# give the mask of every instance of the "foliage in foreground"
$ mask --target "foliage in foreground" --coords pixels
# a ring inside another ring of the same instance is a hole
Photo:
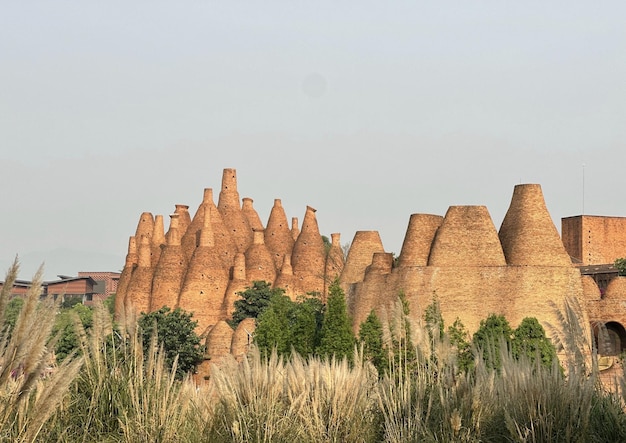
[[[429,334],[424,325],[410,321],[400,301],[391,325],[381,325],[395,336],[394,358],[390,360],[388,373],[381,376],[361,353],[354,351],[352,365],[345,359],[302,358],[295,352],[287,359],[271,353],[265,357],[253,349],[240,366],[226,370],[215,369],[208,384],[197,387],[190,378],[176,378],[176,358],[170,370],[155,338],[145,351],[136,325],[129,321],[126,336],[117,333],[106,310],[100,306],[93,311],[93,325],[87,331],[75,317],[82,357],[68,356],[61,364],[49,366],[54,341],[49,339],[57,310],[29,295],[10,334],[3,333],[0,343],[0,441],[119,442],[185,441],[190,442],[304,441],[385,442],[425,441],[601,442],[626,440],[625,398],[601,390],[595,366],[563,374],[555,363],[551,368],[502,347],[500,351],[500,371],[494,371],[476,357],[474,370],[460,374],[446,334]],[[570,333],[584,329],[573,303],[563,312],[560,342],[567,346],[581,346],[563,366],[573,368],[580,364],[579,357],[590,354],[590,347]],[[0,313],[4,319],[7,291],[0,296]],[[402,353],[416,356],[411,365]],[[406,337],[412,337],[416,345],[411,347]]]

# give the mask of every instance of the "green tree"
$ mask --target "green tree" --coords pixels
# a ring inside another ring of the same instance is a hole
[[[440,304],[437,296],[434,293],[431,304],[426,307],[424,317],[425,322],[429,337],[432,341],[436,339],[441,340],[444,336],[444,323],[443,318],[441,313]]]
[[[373,309],[364,322],[360,324],[359,333],[359,341],[363,348],[363,353],[364,357],[370,360],[377,370],[380,376],[388,370],[389,361],[388,360],[388,350],[384,344],[383,337],[383,331],[382,324]]]
[[[318,297],[311,296],[300,298],[294,305],[294,309],[292,313],[291,332],[293,348],[301,355],[306,356],[315,354],[320,346],[322,328],[324,316],[324,305]]]
[[[287,355],[291,352],[292,340],[290,324],[294,309],[293,303],[289,297],[280,294],[276,294],[270,299],[269,306],[257,317],[257,326],[254,333],[254,340],[261,353],[265,356],[269,355],[274,348],[279,355]]]
[[[501,352],[510,350],[511,343],[513,332],[506,318],[502,315],[491,314],[485,320],[481,320],[479,328],[473,335],[472,340],[474,345],[481,353],[487,367],[499,370],[502,364]]]
[[[69,355],[74,352],[79,353],[79,340],[76,329],[74,317],[77,317],[85,331],[89,331],[93,324],[93,310],[81,303],[73,305],[70,309],[62,309],[56,318],[55,324],[53,328],[53,335],[58,333],[59,337],[55,347],[55,351],[56,357],[59,362],[63,360]]]
[[[303,298],[295,302],[282,294],[275,294],[271,299],[269,305],[257,319],[257,327],[255,331],[255,342],[263,355],[267,355],[274,349],[281,355],[289,355],[292,349],[304,357],[315,353],[319,345],[323,312],[323,305],[319,299],[314,297]]]
[[[203,354],[200,345],[200,337],[194,332],[198,322],[192,320],[193,313],[188,313],[179,308],[172,310],[168,307],[163,307],[157,311],[147,314],[143,313],[139,318],[138,324],[142,338],[144,350],[148,350],[153,336],[156,332],[159,347],[163,346],[166,362],[170,368],[178,355],[178,363],[176,371],[178,378],[191,371],[202,361]]]
[[[618,271],[618,275],[621,276],[626,276],[626,258],[617,258],[614,262],[614,266]]]
[[[458,367],[463,373],[469,370],[473,367],[474,361],[473,353],[471,347],[469,334],[465,327],[459,318],[457,318],[452,325],[448,327],[448,337],[450,342],[456,349],[456,358]]]
[[[344,291],[340,287],[338,279],[334,279],[329,288],[329,293],[322,325],[320,343],[318,353],[323,356],[328,357],[334,356],[340,359],[346,357],[352,362],[355,342],[355,338],[351,326],[351,320],[347,312],[347,308]]]
[[[24,299],[21,297],[15,297],[9,301],[7,305],[4,313],[4,317],[3,334],[6,333],[10,335],[11,332],[15,326],[17,319],[22,308],[24,304]]]
[[[272,288],[268,282],[262,281],[254,281],[251,286],[244,291],[237,293],[243,298],[234,302],[235,309],[232,314],[232,319],[227,322],[235,330],[237,326],[244,318],[258,318],[261,314],[269,306],[272,295],[284,295],[284,290],[281,288]]]
[[[556,350],[553,344],[546,336],[544,329],[536,318],[532,317],[528,317],[523,319],[519,326],[513,331],[513,337],[511,345],[512,349],[512,355],[517,359],[525,357],[533,362],[538,359],[542,366],[549,368],[551,367],[556,358]]]

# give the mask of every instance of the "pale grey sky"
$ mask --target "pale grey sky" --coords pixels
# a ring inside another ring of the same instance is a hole
[[[45,261],[46,277],[95,270],[119,270],[123,265],[127,244],[142,211],[168,215],[177,203],[189,204],[193,214],[207,186],[219,191],[223,168],[237,168],[240,196],[251,197],[264,222],[276,197],[281,199],[288,215],[302,218],[307,204],[316,208],[322,234],[341,232],[343,243],[351,240],[356,230],[379,230],[386,250],[399,253],[410,214],[418,212],[444,214],[450,204],[486,204],[498,229],[516,183],[540,183],[557,229],[561,218],[583,212],[583,165],[585,214],[626,216],[626,201],[621,197],[626,159],[626,4],[622,1],[589,2],[573,1],[340,2],[78,1],[0,2],[0,264],[2,273],[17,253],[23,261],[22,278],[30,278],[38,265]]]

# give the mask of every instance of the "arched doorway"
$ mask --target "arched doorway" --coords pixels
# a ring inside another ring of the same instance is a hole
[[[593,327],[595,343],[599,355],[608,356],[615,356],[619,355],[626,350],[626,329],[619,323],[614,321],[610,321],[605,323],[596,322]]]

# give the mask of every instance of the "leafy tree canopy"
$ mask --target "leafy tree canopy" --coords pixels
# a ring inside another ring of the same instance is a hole
[[[234,303],[235,309],[232,314],[232,319],[228,321],[229,325],[235,330],[237,326],[244,318],[258,318],[262,313],[269,306],[272,296],[277,295],[284,295],[284,289],[280,288],[272,288],[268,282],[262,281],[253,281],[252,286],[243,291],[238,293],[242,298]]]
[[[496,369],[500,369],[502,364],[501,353],[503,351],[502,347],[505,346],[507,351],[510,348],[513,332],[506,318],[502,315],[491,314],[485,320],[481,320],[479,328],[474,334],[472,340],[474,346],[482,352],[484,360],[488,368]]]
[[[192,313],[188,313],[179,308],[172,310],[168,307],[163,307],[157,311],[147,314],[143,313],[138,320],[144,351],[148,350],[154,333],[156,332],[159,346],[163,346],[166,363],[171,367],[178,354],[177,376],[181,377],[194,369],[196,365],[202,361],[202,354],[199,336],[194,332],[198,322],[192,320]]]
[[[359,340],[363,347],[363,353],[365,358],[369,359],[376,368],[380,376],[387,371],[389,366],[389,352],[384,343],[383,336],[383,331],[382,324],[373,310],[372,310],[364,322],[360,324],[359,333]]]
[[[347,308],[344,291],[340,287],[338,279],[336,279],[330,284],[328,298],[322,326],[320,344],[318,353],[323,356],[329,357],[334,356],[338,358],[346,357],[352,361],[355,342],[355,338],[352,331],[351,320],[347,312]]]
[[[626,276],[626,258],[617,258],[614,263],[615,268],[617,268],[619,277],[620,276]]]
[[[259,316],[255,333],[255,342],[263,354],[268,355],[274,348],[281,355],[289,355],[292,349],[301,355],[306,356],[314,354],[319,346],[320,332],[323,315],[323,305],[319,299],[314,297],[304,298],[296,302],[281,294],[275,294],[271,299],[268,308]]]
[[[551,367],[556,358],[556,350],[553,344],[546,336],[544,329],[536,318],[532,317],[528,317],[523,319],[520,324],[513,333],[513,338],[511,343],[513,356],[517,359],[525,357],[533,362],[538,359],[541,364],[547,368]]]

